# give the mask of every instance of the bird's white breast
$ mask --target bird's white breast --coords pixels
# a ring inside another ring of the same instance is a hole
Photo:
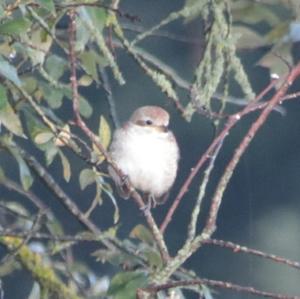
[[[116,134],[112,146],[112,157],[124,173],[129,176],[129,178],[134,187],[144,192],[150,193],[157,197],[162,195],[169,190],[175,180],[177,169],[178,158],[179,154],[177,144],[172,134],[168,132],[161,132],[151,128],[134,125],[129,125],[126,130],[121,128]]]

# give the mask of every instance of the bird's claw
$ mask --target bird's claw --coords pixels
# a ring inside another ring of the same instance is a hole
[[[156,207],[157,203],[157,202],[154,196],[150,194],[147,197],[147,202],[141,209],[145,214],[149,213],[151,209]]]
[[[122,175],[121,180],[121,185],[124,186],[128,186],[129,180],[129,179],[128,175]]]

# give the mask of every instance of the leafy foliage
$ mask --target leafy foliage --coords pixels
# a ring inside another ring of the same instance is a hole
[[[137,290],[148,286],[162,277],[161,282],[165,282],[176,272],[175,278],[193,278],[197,275],[180,269],[181,264],[174,259],[168,268],[159,248],[155,232],[160,233],[140,223],[133,228],[128,236],[119,237],[120,210],[107,175],[103,169],[106,156],[89,137],[78,132],[78,119],[74,119],[73,109],[74,91],[70,81],[75,80],[79,88],[79,113],[87,123],[92,118],[98,99],[89,99],[86,91],[89,87],[105,89],[111,111],[115,108],[109,97],[111,92],[106,84],[103,72],[111,71],[115,84],[124,85],[128,83],[119,64],[115,51],[117,47],[132,58],[144,73],[166,97],[172,101],[185,120],[190,121],[196,112],[212,118],[217,114],[222,114],[231,103],[230,98],[232,80],[239,86],[246,98],[245,105],[255,99],[255,95],[239,55],[240,51],[249,50],[260,47],[267,47],[269,51],[256,63],[268,68],[271,73],[282,77],[293,62],[291,51],[294,42],[300,40],[300,26],[295,17],[299,17],[299,1],[259,1],[243,0],[233,1],[187,0],[182,8],[171,13],[159,23],[137,35],[130,42],[119,19],[125,17],[134,23],[134,18],[120,9],[117,1],[83,1],[79,3],[70,1],[37,0],[32,1],[13,1],[9,4],[0,3],[0,147],[3,157],[9,156],[11,160],[0,167],[0,185],[26,198],[34,208],[29,209],[11,199],[0,201],[6,216],[1,224],[4,233],[11,233],[11,237],[0,237],[0,243],[7,249],[8,257],[0,267],[2,276],[12,273],[18,267],[23,267],[31,274],[35,282],[29,298],[110,298],[124,299],[136,298]],[[191,73],[194,79],[190,83],[160,59],[136,45],[176,20],[182,20],[181,26],[185,26],[199,18],[203,26],[201,56]],[[91,269],[73,256],[72,248],[83,242],[94,242],[99,249],[94,251],[93,257],[99,262],[112,265],[116,273],[110,278],[101,273],[96,275]],[[68,235],[63,220],[51,210],[53,198],[57,198],[83,227],[73,236]],[[105,152],[108,148],[112,137],[112,126],[108,117],[101,112],[98,128],[92,128]],[[70,66],[70,37],[68,29],[72,9],[76,11],[76,38],[75,42],[77,72],[78,78],[74,78]],[[110,227],[98,228],[91,219],[95,210],[105,204],[114,206],[109,217]],[[83,202],[86,211],[64,192],[64,188],[68,189],[73,180],[79,182],[80,196],[89,199]],[[52,195],[42,200],[35,193],[34,184],[39,185],[42,181]],[[192,290],[207,298],[213,298],[210,290],[203,285]],[[10,179],[11,171],[16,166],[20,179]],[[267,29],[263,34],[258,27],[257,23],[264,23]],[[218,93],[222,94],[221,105],[215,105]],[[190,243],[188,257],[198,245]],[[178,290],[176,298],[184,298],[184,293]],[[56,177],[55,169],[58,164],[60,177]],[[181,100],[181,90],[188,100]],[[13,221],[7,221],[8,215],[13,215]],[[160,295],[167,299],[165,292],[161,290]],[[38,239],[37,243],[30,242],[33,237]],[[173,269],[172,273],[162,276],[165,272]],[[34,253],[34,249],[39,248],[40,252]]]

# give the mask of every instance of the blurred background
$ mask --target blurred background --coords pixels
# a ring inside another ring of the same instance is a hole
[[[217,224],[216,238],[230,241],[294,260],[300,260],[300,183],[300,103],[296,100],[283,103],[284,115],[274,111],[267,122],[259,132],[242,158],[225,193]],[[216,135],[212,121],[198,114],[194,115],[191,122],[187,123],[176,110],[174,106],[122,49],[116,49],[117,61],[127,82],[124,86],[118,86],[108,70],[108,77],[115,102],[117,114],[121,123],[125,121],[136,108],[145,105],[159,105],[171,113],[171,127],[177,138],[181,152],[181,157],[178,177],[166,204],[155,209],[152,213],[160,224],[173,200],[190,171]],[[194,270],[200,277],[228,281],[243,285],[250,285],[263,290],[294,295],[300,294],[300,272],[283,265],[241,253],[233,253],[226,249],[213,246],[204,246],[186,262],[186,267]],[[188,82],[193,82],[193,73],[203,52],[204,40],[201,21],[195,20],[185,24],[181,21],[177,21],[163,28],[155,34],[138,45],[171,66]],[[138,28],[149,28],[164,18],[171,12],[180,9],[185,2],[180,0],[167,1],[149,0],[123,0],[119,9],[137,17],[141,20],[133,23],[126,18],[122,19],[128,38],[134,37]],[[199,226],[199,232],[207,216],[206,212],[214,189],[228,161],[250,125],[257,117],[259,113],[253,113],[238,123],[227,138],[219,156],[209,186]],[[179,249],[186,235],[188,222],[198,191],[199,184],[202,173],[200,173],[185,196],[166,232],[166,239],[173,254]],[[270,81],[270,69],[257,64],[262,57],[270,50],[270,46],[255,46],[251,49],[241,49],[239,53],[254,90],[258,94]],[[104,88],[93,86],[80,90],[88,99],[94,110],[92,117],[87,122],[90,128],[97,131],[100,114],[106,116],[113,129],[113,124],[109,116],[109,109]],[[50,172],[56,174],[59,182],[85,211],[94,195],[94,190],[91,186],[83,192],[80,190],[77,176],[73,176],[68,184],[61,177],[61,166],[59,161],[55,161],[50,167]],[[5,298],[14,299],[27,298],[32,281],[23,271],[16,271],[12,275],[4,277],[2,283],[5,293]],[[127,201],[119,199],[118,203],[120,207],[120,236],[126,237],[135,225],[144,222],[142,214],[131,200]],[[40,181],[34,183],[33,190],[50,205],[63,221],[65,229],[70,233],[75,232],[79,226],[46,189]],[[96,262],[90,254],[97,247],[93,244],[75,246],[75,255],[92,268],[96,275],[112,275],[115,271],[112,267]],[[93,212],[93,220],[102,227],[112,226],[112,203],[107,200]],[[9,157],[1,152],[0,163],[8,170],[11,177],[18,176],[17,168]],[[252,298],[252,296],[233,292],[219,290],[213,295],[217,298]],[[67,153],[71,160],[72,173],[78,173],[84,164],[71,154]],[[9,199],[22,201],[21,197],[0,187],[1,200]],[[58,113],[64,119],[71,118],[71,104],[67,101]],[[259,20],[255,25],[263,35],[268,29],[269,24]],[[179,90],[180,100],[184,103],[188,102],[187,94]],[[242,97],[239,89],[232,87],[232,96]],[[42,154],[36,151],[36,157],[42,162]],[[298,81],[293,88],[299,90],[300,85]],[[159,33],[166,33],[168,37],[161,37]],[[295,53],[298,45],[293,43]],[[279,3],[276,9],[282,9]]]

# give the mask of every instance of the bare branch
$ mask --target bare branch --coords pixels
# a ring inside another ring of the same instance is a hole
[[[13,181],[6,177],[5,178],[4,180],[0,180],[0,184],[2,185],[9,190],[14,191],[24,196],[30,200],[38,209],[42,210],[46,210],[48,209],[46,205],[32,192],[29,190],[25,191],[21,185]]]
[[[275,106],[279,104],[282,100],[288,89],[300,74],[300,63],[294,67],[284,81],[284,82],[273,97],[271,99],[261,113],[257,119],[252,125],[236,150],[231,160],[228,164],[223,175],[218,184],[215,193],[213,197],[208,220],[204,229],[203,234],[210,236],[215,230],[216,226],[216,222],[219,209],[223,196],[223,194],[226,188],[228,183],[232,176],[233,172],[239,161],[241,157],[252,140],[258,131],[265,122]]]
[[[299,296],[290,296],[279,294],[263,291],[257,289],[253,287],[247,287],[236,284],[230,283],[231,282],[212,280],[203,278],[203,279],[192,280],[184,281],[172,282],[161,285],[153,286],[146,288],[138,290],[138,298],[144,298],[143,293],[155,294],[160,291],[165,290],[172,288],[188,286],[197,285],[203,285],[225,289],[230,290],[237,292],[245,293],[259,296],[267,298],[280,299],[299,299]]]
[[[229,117],[223,129],[219,134],[213,141],[204,154],[202,154],[199,160],[195,166],[191,170],[189,175],[183,184],[172,205],[168,211],[160,227],[161,232],[163,233],[171,220],[176,210],[192,182],[195,177],[206,162],[213,154],[218,144],[222,143],[228,135],[230,131],[240,120],[244,116],[251,112],[265,107],[265,103],[256,103],[261,99],[274,87],[275,81],[271,81],[267,87],[263,89],[261,93],[252,101],[240,112],[230,116]]]
[[[103,86],[106,93],[106,96],[108,103],[110,111],[110,115],[113,122],[114,127],[117,128],[120,126],[120,122],[117,114],[115,102],[109,80],[107,73],[105,69],[106,68],[100,68],[100,72],[102,77],[103,82]]]
[[[203,240],[203,244],[219,246],[219,247],[226,248],[231,250],[235,253],[243,253],[250,254],[264,258],[269,259],[277,263],[279,263],[284,264],[297,269],[298,270],[300,270],[300,264],[299,262],[290,260],[273,254],[269,254],[255,249],[247,248],[249,247],[239,245],[232,242],[222,240],[214,239],[208,239],[204,241]]]

